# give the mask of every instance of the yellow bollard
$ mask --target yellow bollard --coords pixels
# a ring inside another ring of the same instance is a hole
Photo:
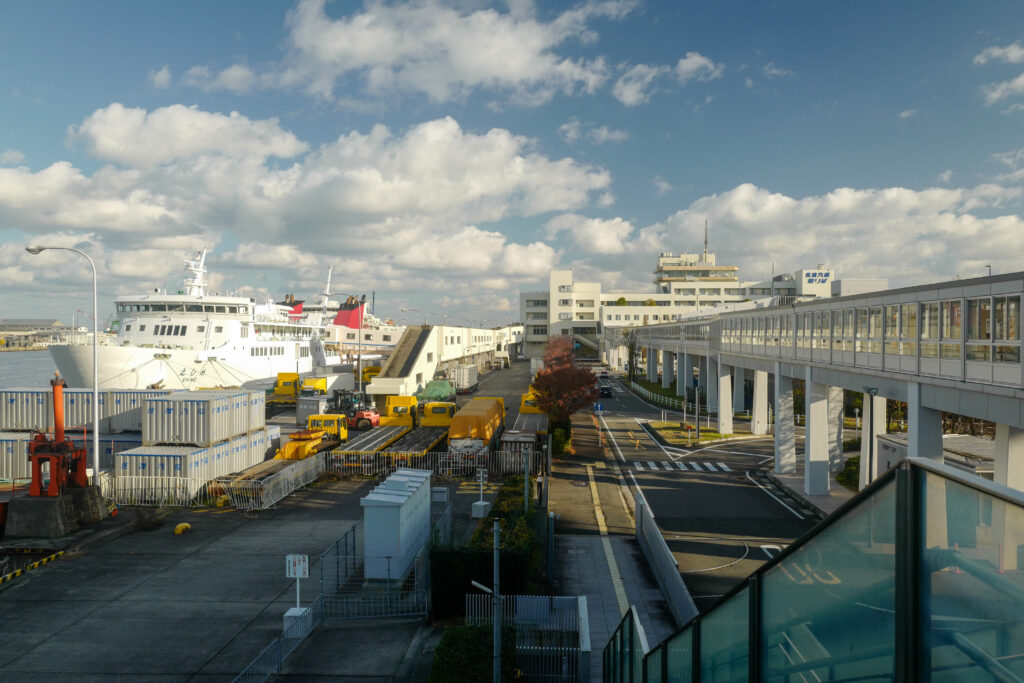
[[[191,526],[188,522],[183,522],[175,526],[174,531],[174,535],[181,535],[190,530]]]

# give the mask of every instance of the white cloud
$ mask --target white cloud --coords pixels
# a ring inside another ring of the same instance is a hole
[[[627,241],[635,229],[630,223],[620,218],[606,219],[589,218],[575,214],[563,214],[548,221],[546,226],[549,237],[554,238],[565,232],[575,248],[585,253],[600,254],[620,254],[631,249]]]
[[[169,87],[172,79],[171,72],[168,66],[166,64],[158,70],[151,70],[148,75],[151,84],[158,89],[165,89]]]
[[[596,126],[592,124],[582,124],[577,117],[573,117],[568,121],[561,125],[558,130],[560,138],[568,144],[573,144],[585,138],[594,144],[598,145],[610,142],[623,142],[630,137],[629,131],[613,129],[607,126]]]
[[[773,62],[769,62],[762,67],[762,72],[770,79],[790,76],[794,74],[792,71],[778,66]]]
[[[910,118],[916,115],[917,111],[914,109],[909,109],[900,112],[898,116],[902,119]]]
[[[1,153],[0,154],[0,164],[9,165],[17,164],[24,161],[25,157],[23,153],[18,150],[8,149]]]
[[[990,61],[998,61],[1011,64],[1024,63],[1024,48],[1017,42],[1004,47],[996,46],[988,47],[974,57],[973,63],[977,65],[983,65]]]
[[[663,195],[674,190],[674,187],[666,180],[660,176],[655,176],[652,180],[658,195]]]
[[[753,88],[753,84],[754,86],[753,80],[749,77],[745,77],[744,82],[745,87],[749,89]]]
[[[952,170],[948,169],[938,175],[937,178],[938,181],[944,184],[948,184],[952,178],[954,174]]]
[[[585,2],[546,21],[539,18],[531,3],[511,2],[509,12],[479,7],[477,3],[444,3],[426,0],[405,3],[367,2],[361,10],[340,18],[327,17],[324,0],[301,0],[287,16],[287,52],[282,60],[257,73],[241,63],[216,73],[206,65],[190,68],[185,82],[207,90],[227,89],[242,93],[255,88],[294,88],[322,98],[333,99],[340,80],[354,75],[368,95],[383,96],[395,93],[420,93],[437,102],[459,100],[477,88],[499,93],[524,106],[534,106],[550,100],[556,94],[592,93],[608,79],[604,58],[574,59],[559,54],[559,48],[571,41],[588,45],[598,38],[590,23],[597,19],[620,20],[634,8],[636,0],[610,0]]]
[[[607,142],[623,142],[629,139],[630,135],[628,131],[622,130],[612,129],[607,126],[601,126],[593,129],[588,133],[595,144],[603,144]]]
[[[1024,73],[1015,78],[1004,82],[986,85],[981,88],[987,105],[991,105],[1012,96],[1024,94]]]
[[[253,121],[235,112],[228,115],[205,112],[193,107],[174,105],[149,112],[140,108],[127,108],[117,102],[93,113],[80,125],[69,128],[69,138],[84,143],[92,154],[102,159],[130,165],[148,166],[206,154],[264,157],[271,156],[292,157],[306,150],[306,146],[291,133],[280,128],[276,119]]]
[[[675,70],[676,76],[680,83],[684,85],[691,80],[709,81],[720,77],[725,69],[724,64],[716,64],[709,58],[697,52],[687,52],[686,56],[678,61]]]
[[[625,105],[631,107],[646,103],[650,98],[650,89],[654,81],[668,71],[667,67],[638,64],[628,69],[616,82],[612,91],[613,96]]]

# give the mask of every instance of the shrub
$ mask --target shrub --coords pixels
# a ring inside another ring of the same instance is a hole
[[[861,436],[843,440],[843,451],[860,450],[861,446]]]
[[[430,674],[428,679],[429,683],[475,683],[492,680],[493,660],[493,632],[491,627],[473,626],[454,626],[446,629],[436,649]],[[502,657],[501,661],[502,681],[515,681],[515,635],[512,629],[504,628],[502,632]]]
[[[840,484],[853,491],[857,491],[859,487],[859,470],[860,456],[852,456],[846,460],[843,470],[836,475],[836,479]]]
[[[560,425],[554,427],[552,431],[552,449],[554,455],[562,455],[571,445],[571,425]]]

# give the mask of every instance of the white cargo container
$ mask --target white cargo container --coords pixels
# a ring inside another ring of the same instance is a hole
[[[143,405],[146,398],[170,395],[170,390],[112,390],[107,393],[105,404],[109,424],[107,428],[109,433],[133,432],[141,432],[142,428]]]
[[[137,432],[129,432],[114,434],[101,434],[99,438],[100,450],[100,469],[102,470],[114,468],[115,456],[121,452],[143,446],[141,434]],[[94,466],[93,449],[93,440],[90,436],[85,439],[88,456],[87,464],[90,468]]]
[[[470,393],[476,390],[478,386],[478,367],[474,364],[468,364],[464,365],[458,365],[453,368],[453,379],[457,393]]]
[[[251,396],[260,392],[238,391],[225,392],[215,391],[198,391],[194,392],[177,392],[164,397],[155,397],[146,399],[143,415],[143,443],[148,445],[165,444],[190,444],[198,446],[209,446],[262,427],[262,410],[259,414],[259,424],[252,428],[253,413],[260,403]]]
[[[425,544],[430,533],[431,471],[399,468],[380,485],[359,501],[364,512],[364,553],[365,557],[364,574],[367,579],[388,580],[398,580],[404,577],[416,555]]]
[[[269,425],[265,428],[266,438],[266,454],[264,459],[272,458],[281,447],[281,427],[278,425]]]
[[[31,477],[31,470],[27,446],[29,442],[34,436],[36,432],[1,432],[0,437],[0,479],[4,480],[19,479],[27,479]]]

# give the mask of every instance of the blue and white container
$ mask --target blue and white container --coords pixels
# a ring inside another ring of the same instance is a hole
[[[100,470],[108,470],[114,468],[116,455],[124,451],[134,449],[142,446],[141,434],[136,431],[116,434],[101,434],[99,439],[100,449]],[[87,466],[94,467],[93,448],[93,440],[90,435],[86,440],[86,446],[88,455]]]
[[[176,392],[164,397],[146,398],[143,414],[142,442],[147,445],[166,444],[190,444],[198,446],[210,446],[249,432],[250,414],[250,400],[248,391],[225,392],[215,391],[198,391],[194,392]]]
[[[48,432],[54,429],[53,416],[52,389],[0,389],[0,430],[34,430]],[[100,432],[142,431],[142,406],[145,398],[166,395],[170,391],[144,390],[99,391]],[[65,388],[63,392],[65,411],[65,429],[72,430],[84,428],[91,430],[93,423],[92,390]]]
[[[165,396],[172,393],[168,390],[112,390],[107,393],[105,404],[108,423],[107,429],[110,433],[133,432],[141,432],[143,419],[142,418],[145,399],[149,398]]]
[[[0,432],[0,480],[27,479],[31,477],[31,469],[28,457],[28,444],[34,436],[36,432]]]

